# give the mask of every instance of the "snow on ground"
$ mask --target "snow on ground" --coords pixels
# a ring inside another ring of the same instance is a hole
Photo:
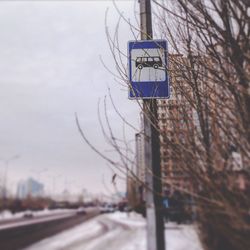
[[[200,241],[198,236],[196,227],[193,225],[178,225],[174,223],[167,223],[165,226],[165,233],[166,245],[165,249],[170,250],[201,250],[203,249]]]
[[[41,241],[25,249],[26,250],[42,250],[46,249],[51,250],[131,250],[146,250],[146,242],[145,219],[139,215],[134,213],[129,214],[117,212],[112,214],[104,214],[97,217],[56,235]],[[165,228],[166,250],[202,250],[194,225],[179,225],[172,223],[166,223]]]
[[[22,218],[27,211],[31,211],[30,210],[22,211],[23,212],[12,213],[12,212],[8,210],[4,210],[4,211],[0,213],[0,221],[9,220],[15,219]],[[45,209],[43,210],[36,211],[32,211],[33,216],[39,216],[48,215],[64,213],[69,212],[75,211],[71,209],[52,209],[54,210]]]

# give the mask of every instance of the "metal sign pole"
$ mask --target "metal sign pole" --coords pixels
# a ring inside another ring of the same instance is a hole
[[[143,103],[144,124],[145,152],[145,157],[146,179],[146,204],[147,226],[147,250],[165,250],[164,229],[163,213],[162,208],[163,208],[162,197],[161,171],[160,160],[160,146],[159,133],[157,129],[158,125],[157,107],[157,103],[156,99],[151,99],[145,100],[144,98]],[[141,36],[141,40],[150,40],[153,38],[152,27],[151,8],[151,4],[150,0],[139,0],[140,6],[140,14]]]

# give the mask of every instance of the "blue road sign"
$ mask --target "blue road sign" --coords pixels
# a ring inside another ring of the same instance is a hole
[[[167,70],[167,44],[166,40],[141,40],[137,41],[128,41],[129,75],[129,79],[130,83],[129,90],[129,99],[152,99],[169,98],[170,94],[169,84]]]

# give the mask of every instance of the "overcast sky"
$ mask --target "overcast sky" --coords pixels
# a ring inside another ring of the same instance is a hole
[[[118,20],[118,15],[111,1],[10,1],[0,1],[0,112],[1,119],[0,126],[0,158],[5,160],[17,155],[21,157],[9,162],[8,183],[13,189],[18,180],[32,176],[37,178],[41,171],[40,178],[50,189],[52,184],[51,178],[60,175],[56,183],[57,192],[63,189],[67,178],[70,190],[74,191],[76,187],[83,187],[94,193],[105,191],[104,183],[112,189],[110,184],[112,174],[106,163],[89,148],[81,139],[76,127],[74,115],[77,112],[84,130],[89,139],[103,151],[109,149],[102,135],[98,121],[97,108],[98,100],[108,94],[108,86],[121,113],[131,121],[135,126],[139,127],[139,111],[136,103],[127,99],[127,91],[115,82],[114,78],[103,66],[99,58],[101,56],[106,64],[112,69],[114,66],[108,46],[105,33],[105,11],[109,6],[108,23],[112,33]],[[122,137],[123,133],[122,122],[109,104],[108,110],[113,128],[117,136]],[[119,1],[118,5],[126,17],[134,19],[134,1]],[[120,28],[120,44],[126,53],[127,41],[133,38],[127,25],[123,24]],[[133,139],[135,131],[126,130],[128,140]],[[0,160],[0,175],[4,175],[4,162]]]

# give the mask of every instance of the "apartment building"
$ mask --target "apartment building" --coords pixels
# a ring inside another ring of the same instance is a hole
[[[191,189],[191,184],[190,177],[187,171],[187,165],[188,155],[184,144],[190,143],[190,137],[193,132],[193,128],[195,120],[194,111],[187,100],[187,96],[184,96],[182,92],[182,88],[186,88],[185,93],[188,93],[187,89],[190,88],[182,81],[181,74],[177,74],[181,70],[180,66],[183,62],[183,57],[180,55],[170,55],[169,66],[168,64],[171,87],[171,98],[168,100],[158,100],[158,114],[160,134],[160,142],[161,162],[163,185],[163,190],[166,194],[171,193],[176,189]]]

